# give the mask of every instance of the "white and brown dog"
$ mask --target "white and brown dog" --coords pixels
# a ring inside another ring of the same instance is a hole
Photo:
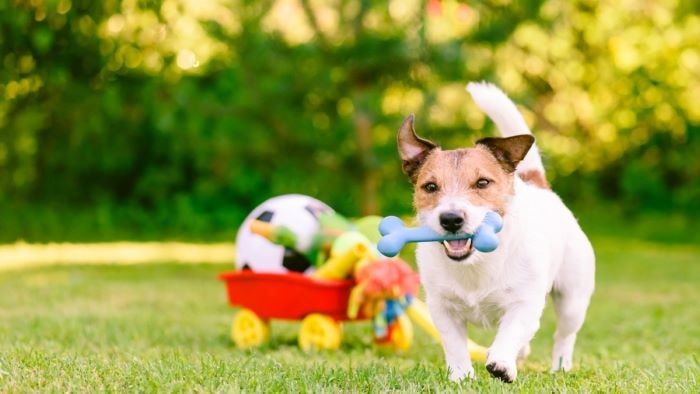
[[[467,323],[483,326],[498,325],[497,334],[489,349],[486,368],[493,376],[508,382],[514,381],[517,375],[516,362],[529,354],[529,343],[538,329],[547,294],[551,294],[557,319],[552,356],[552,371],[570,370],[577,332],[581,328],[594,287],[595,258],[592,246],[572,214],[556,194],[549,189],[541,159],[529,129],[513,102],[497,87],[486,83],[471,83],[466,87],[479,107],[493,120],[504,138],[483,138],[472,148],[441,150],[436,144],[415,135],[413,114],[405,120],[398,134],[398,147],[404,170],[414,185],[413,202],[420,222],[441,233],[473,233],[489,210],[497,211],[503,218],[503,228],[499,235],[499,246],[494,252],[484,253],[474,250],[470,241],[450,241],[418,244],[416,255],[420,273],[426,292],[428,309],[441,336],[450,378],[455,381],[475,376],[467,347]]]

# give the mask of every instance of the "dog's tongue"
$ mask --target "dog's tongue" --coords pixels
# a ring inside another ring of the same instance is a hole
[[[456,240],[453,240],[447,241],[450,247],[450,249],[455,250],[460,250],[464,248],[467,244],[468,239],[460,239]]]
[[[456,240],[443,241],[443,242],[448,251],[454,253],[462,253],[468,251],[471,247],[471,239],[460,239]]]

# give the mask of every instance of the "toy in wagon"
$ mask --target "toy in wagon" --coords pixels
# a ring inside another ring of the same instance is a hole
[[[231,337],[239,348],[257,347],[265,343],[270,336],[269,319],[301,320],[298,338],[299,345],[303,350],[340,348],[342,336],[342,321],[370,320],[374,341],[379,347],[401,350],[411,347],[413,334],[411,320],[427,331],[436,341],[440,340],[424,305],[416,296],[419,286],[419,277],[410,266],[400,259],[383,257],[377,250],[377,243],[381,237],[377,229],[382,218],[372,216],[350,221],[319,200],[303,195],[282,195],[265,201],[252,211],[242,224],[236,239],[236,271],[223,273],[219,276],[226,284],[230,304],[241,309],[234,317],[231,328]],[[473,359],[484,360],[486,349],[470,342],[470,350]]]

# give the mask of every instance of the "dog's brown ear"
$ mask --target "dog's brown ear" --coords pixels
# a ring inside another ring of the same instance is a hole
[[[484,138],[477,141],[477,145],[482,145],[490,151],[498,161],[506,172],[510,173],[514,172],[519,162],[522,161],[533,144],[535,140],[532,135],[525,134],[505,138],[491,137]]]
[[[414,129],[414,115],[410,114],[404,121],[397,135],[397,142],[399,155],[403,163],[403,171],[408,175],[412,182],[416,181],[418,170],[425,160],[430,152],[438,146],[430,141],[417,136]]]

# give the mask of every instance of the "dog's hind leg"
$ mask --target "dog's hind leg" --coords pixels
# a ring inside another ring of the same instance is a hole
[[[587,297],[579,297],[562,293],[552,293],[554,307],[557,317],[557,327],[554,336],[554,344],[552,354],[552,361],[551,372],[564,371],[569,371],[572,366],[573,353],[577,335],[583,323],[589,301]]]
[[[580,243],[573,248],[570,247],[567,253],[568,258],[564,263],[554,284],[554,288],[551,294],[554,308],[557,318],[557,326],[554,338],[551,372],[571,370],[574,347],[578,331],[582,326],[594,287],[594,257],[592,247],[581,233],[582,238]]]

